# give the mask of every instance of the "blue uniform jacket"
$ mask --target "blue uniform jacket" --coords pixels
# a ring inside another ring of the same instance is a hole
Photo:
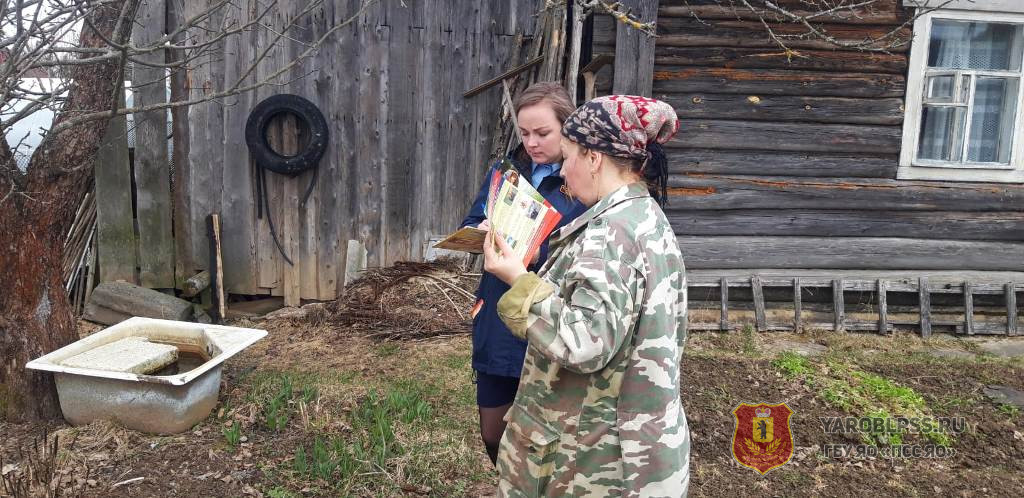
[[[484,270],[476,297],[483,300],[482,307],[473,320],[473,348],[472,367],[476,370],[487,374],[511,377],[520,377],[526,350],[527,342],[514,336],[499,318],[496,310],[497,302],[510,287],[491,274]],[[587,209],[579,202],[570,198],[563,186],[565,181],[555,173],[543,179],[537,189],[562,216],[554,231],[573,220]],[[479,192],[461,226],[476,226],[486,218],[485,209],[490,177],[494,169],[493,165],[485,177]],[[524,154],[520,148],[512,159],[523,179],[530,180],[532,167],[529,157]],[[536,272],[546,260],[548,255],[548,241],[541,245],[538,263],[529,266],[528,270]]]

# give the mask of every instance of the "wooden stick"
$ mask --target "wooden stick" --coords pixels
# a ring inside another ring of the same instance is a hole
[[[724,276],[720,281],[720,293],[721,311],[719,329],[722,331],[728,331],[730,327],[728,316],[728,305],[729,299],[728,280]]]
[[[844,331],[844,322],[845,308],[843,290],[844,292],[844,283],[842,279],[833,280],[833,294],[834,316],[834,330],[838,332]]]
[[[544,60],[544,56],[538,56],[523,64],[515,67],[467,91],[463,95],[464,98],[469,98],[474,96],[493,86],[497,85],[503,81],[527,70],[538,64]]]
[[[751,284],[755,308],[755,321],[758,332],[767,330],[765,307],[763,292],[760,278],[756,274],[751,277]]]
[[[572,37],[570,44],[567,64],[565,70],[566,75],[565,80],[565,87],[570,97],[573,106],[577,106],[577,89],[581,51],[583,25],[586,14],[578,5],[574,5],[571,25]]]
[[[794,332],[800,332],[802,327],[801,321],[802,307],[802,296],[801,294],[802,290],[800,278],[794,278],[793,281],[794,303]]]
[[[219,323],[225,319],[226,315],[226,306],[223,283],[223,263],[221,245],[221,228],[219,214],[214,213],[209,215],[208,220],[208,226],[210,242],[210,256],[212,279],[211,277],[214,318],[215,323]]]
[[[931,334],[930,305],[930,294],[927,277],[919,277],[919,302],[920,324],[921,333],[923,338],[929,338]]]
[[[888,330],[887,301],[887,281],[879,278],[877,282],[878,304],[878,313],[879,317],[878,328],[879,333],[883,335],[887,334]]]
[[[964,323],[966,335],[974,335],[973,304],[973,295],[970,281],[965,281],[963,285],[963,291],[965,314],[965,321]]]
[[[1017,312],[1015,286],[1013,282],[1005,284],[1005,296],[1007,308],[1007,336],[1015,336],[1017,332]]]

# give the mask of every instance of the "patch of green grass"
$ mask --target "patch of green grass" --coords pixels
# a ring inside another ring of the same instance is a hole
[[[384,358],[392,356],[397,353],[400,349],[399,343],[395,342],[385,342],[375,347],[375,352],[379,357]]]
[[[753,326],[746,324],[741,331],[742,335],[742,354],[753,357],[758,355],[754,337],[755,332]]]
[[[883,377],[869,373],[856,371],[851,375],[859,381],[866,394],[880,401],[893,403],[911,409],[920,410],[926,406],[923,398],[915,391],[909,387],[901,386]]]
[[[321,437],[316,437],[308,454],[304,446],[297,447],[292,463],[293,470],[298,474],[326,481],[336,480],[344,481],[352,478],[363,468],[361,447],[347,442],[341,438],[334,438],[329,442]]]
[[[234,423],[229,427],[222,428],[222,433],[231,448],[235,448],[239,444],[241,437],[241,427],[239,421],[234,421]]]
[[[772,362],[772,365],[783,372],[786,376],[791,378],[798,377],[802,377],[812,372],[808,359],[803,356],[793,352],[787,351],[781,353],[777,359]]]
[[[1010,417],[1011,418],[1015,418],[1019,416],[1021,412],[1019,408],[1013,405],[1004,403],[999,403],[996,408],[1002,413]]]
[[[856,358],[832,354],[825,356],[823,366],[793,353],[783,353],[773,362],[773,366],[789,377],[802,377],[807,384],[815,387],[818,391],[818,396],[828,404],[848,414],[879,421],[879,425],[872,425],[869,431],[860,433],[863,443],[875,445],[892,445],[903,444],[910,430],[899,427],[895,418],[917,418],[932,417],[932,412],[924,398],[911,387],[902,385],[888,378],[858,369],[852,362]],[[954,440],[953,436],[938,429],[926,432],[923,428],[919,434],[935,444],[950,446]]]
[[[943,411],[966,408],[977,404],[976,400],[957,395],[947,395],[935,397],[933,402],[931,404],[933,407]]]
[[[864,415],[869,418],[882,421],[881,428],[876,429],[873,425],[868,432],[861,432],[862,440],[867,444],[878,446],[899,445],[903,443],[903,438],[904,432],[894,426],[894,421],[891,415],[885,409],[876,409]]]
[[[294,493],[284,488],[279,486],[274,488],[267,491],[268,498],[299,498],[300,495]]]
[[[302,374],[272,372],[268,372],[255,375],[251,379],[252,387],[247,396],[248,400],[260,407],[262,427],[273,432],[280,432],[287,427],[295,412],[297,403],[309,404],[319,396],[319,391],[315,383],[315,376],[311,374]]]
[[[442,362],[443,366],[449,369],[456,370],[469,370],[471,365],[472,358],[471,354],[464,354],[460,353],[447,356]]]

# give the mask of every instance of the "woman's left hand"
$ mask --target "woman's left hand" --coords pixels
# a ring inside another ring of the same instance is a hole
[[[521,275],[527,272],[523,263],[520,259],[516,257],[513,251],[504,238],[497,234],[493,228],[488,232],[484,245],[484,269],[498,278],[510,286]],[[495,243],[500,254],[495,248]]]

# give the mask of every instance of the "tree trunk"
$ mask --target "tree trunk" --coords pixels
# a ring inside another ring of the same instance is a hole
[[[0,329],[0,418],[17,421],[57,418],[60,412],[52,375],[25,371],[27,361],[77,340],[76,324],[62,281],[61,268],[63,243],[82,198],[92,185],[96,155],[107,126],[107,120],[100,120],[71,128],[63,133],[47,135],[35,152],[24,175],[0,175],[0,190],[5,193],[13,186],[20,192],[10,196],[0,210]],[[123,80],[120,62],[74,66],[71,73],[74,83],[62,110],[55,120],[56,125],[80,112],[92,112],[115,108],[119,81]],[[104,47],[103,37],[121,45],[128,39],[139,0],[129,0],[123,4],[99,9],[90,14],[91,25],[102,33],[103,39],[90,27],[82,27],[81,46]],[[0,156],[9,171],[13,163],[10,151],[4,143]]]

